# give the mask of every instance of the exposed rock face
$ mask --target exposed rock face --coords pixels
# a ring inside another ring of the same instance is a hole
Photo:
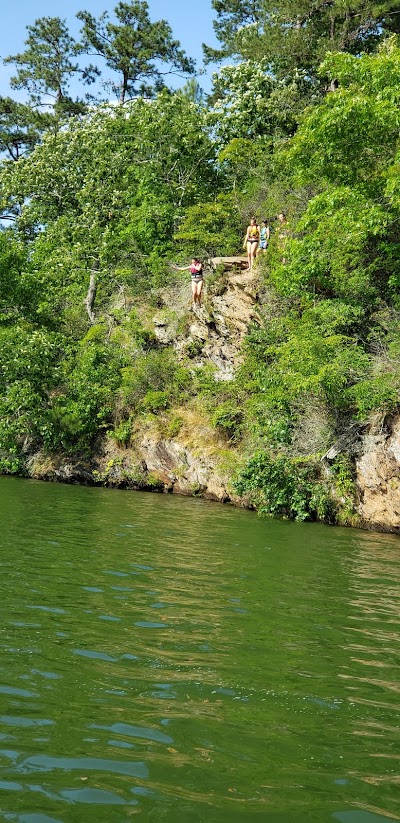
[[[212,362],[216,367],[216,378],[222,380],[233,380],[235,368],[242,362],[240,353],[243,340],[251,324],[258,321],[257,301],[259,285],[256,277],[253,272],[230,275],[225,289],[222,294],[210,296],[209,300],[211,307],[211,320],[205,320],[205,324],[209,330],[209,335],[202,353],[204,361]]]
[[[198,411],[182,407],[178,411],[182,424],[179,433],[173,438],[162,434],[156,422],[143,422],[136,431],[130,449],[118,449],[111,440],[107,441],[99,470],[109,479],[109,467],[111,462],[115,479],[116,465],[120,466],[121,479],[138,476],[139,468],[139,485],[141,478],[147,488],[155,487],[168,492],[190,495],[198,495],[223,502],[230,500],[240,505],[242,501],[234,493],[230,483],[231,471],[223,466],[223,458],[226,454],[227,444],[210,425],[206,417]],[[231,461],[235,460],[234,452],[232,452]]]
[[[76,463],[62,456],[50,457],[38,454],[30,458],[26,467],[31,477],[58,482],[95,484],[99,483],[111,486],[169,492],[188,495],[200,495],[205,498],[246,507],[247,501],[235,494],[230,483],[231,468],[223,468],[221,457],[227,447],[209,426],[192,412],[181,410],[185,418],[182,430],[176,438],[163,437],[156,427],[137,430],[135,444],[130,448],[120,448],[110,438],[105,441],[95,464]],[[389,434],[366,434],[362,443],[362,454],[356,461],[359,502],[358,512],[365,527],[373,529],[400,533],[400,418],[397,418]],[[234,461],[234,451],[230,456]]]
[[[392,531],[400,532],[400,417],[394,421],[390,434],[377,434],[369,433],[364,438],[362,455],[357,461],[357,482],[360,496],[359,513],[365,525],[369,527]]]
[[[49,456],[38,452],[30,457],[27,461],[26,468],[30,477],[45,480],[70,484],[84,484],[91,485],[95,482],[93,474],[93,465],[90,463],[84,463],[81,461],[72,460],[62,455]]]
[[[171,323],[169,319],[165,314],[160,313],[153,316],[154,330],[155,335],[159,341],[164,344],[170,344],[176,337],[176,324]]]
[[[199,494],[203,497],[224,502],[231,499],[226,483],[219,473],[215,461],[208,455],[197,456],[182,444],[174,440],[162,439],[147,436],[143,438],[140,444],[140,453],[147,471],[162,482],[165,490],[181,494]]]
[[[130,489],[140,489],[189,495],[200,495],[206,499],[245,505],[245,501],[235,494],[230,484],[231,468],[224,468],[222,459],[226,453],[226,444],[198,412],[181,408],[182,428],[178,435],[173,438],[164,437],[155,423],[144,422],[137,427],[132,445],[128,448],[118,446],[111,437],[106,438],[99,447],[96,459],[90,465],[72,461],[63,455],[51,457],[38,453],[30,458],[27,467],[30,476],[55,482],[97,484]],[[236,459],[232,450],[231,463]]]
[[[166,314],[158,313],[153,320],[154,324],[154,333],[161,343],[172,343],[178,353],[186,354],[192,346],[192,363],[195,368],[211,362],[215,367],[215,378],[221,380],[233,380],[235,370],[241,361],[241,345],[251,323],[259,321],[259,306],[257,301],[260,284],[256,272],[242,272],[221,279],[216,290],[211,286],[208,290],[206,277],[206,295],[201,308],[196,308],[190,312],[187,335],[176,334],[176,321],[169,321]]]

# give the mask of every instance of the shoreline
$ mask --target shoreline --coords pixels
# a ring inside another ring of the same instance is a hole
[[[60,461],[57,468],[50,472],[18,474],[4,473],[0,474],[1,477],[14,477],[24,480],[34,480],[46,483],[57,483],[63,485],[72,485],[130,492],[142,492],[200,499],[209,502],[245,509],[259,516],[255,506],[244,498],[226,493],[223,497],[212,492],[191,490],[181,485],[164,483],[160,478],[150,477],[146,483],[145,479],[140,483],[132,479],[124,478],[108,480],[96,476],[96,469],[90,469],[79,462],[72,467],[71,463],[64,464]],[[315,523],[336,528],[343,528],[379,534],[389,534],[400,537],[400,527],[393,527],[380,523],[369,522],[361,519],[355,525],[349,522],[335,523],[319,520],[297,521],[293,518],[276,516],[260,516],[266,520],[286,520],[290,522],[298,522]]]

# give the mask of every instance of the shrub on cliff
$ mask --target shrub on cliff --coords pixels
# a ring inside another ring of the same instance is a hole
[[[239,474],[233,485],[238,494],[247,495],[249,500],[262,515],[276,515],[290,517],[299,520],[316,520],[335,521],[335,505],[325,486],[320,480],[321,471],[318,462],[310,459],[301,461],[288,458],[282,455],[275,457],[264,451],[253,456]]]

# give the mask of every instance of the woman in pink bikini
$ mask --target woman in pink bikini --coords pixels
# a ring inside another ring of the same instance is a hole
[[[193,302],[194,308],[197,304],[200,308],[201,302],[201,297],[203,286],[203,267],[199,259],[194,257],[192,260],[190,265],[183,267],[173,266],[174,269],[178,271],[191,271],[191,278]]]

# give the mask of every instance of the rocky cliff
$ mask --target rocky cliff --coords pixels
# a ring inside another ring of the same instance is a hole
[[[192,309],[187,316],[187,298],[176,300],[176,295],[167,291],[162,294],[166,309],[157,313],[153,318],[155,335],[160,342],[172,344],[178,353],[184,355],[191,351],[192,364],[194,368],[210,363],[215,367],[215,376],[217,380],[231,380],[241,360],[241,349],[243,340],[251,324],[259,321],[259,305],[258,301],[261,285],[256,272],[235,272],[222,275],[208,286],[201,308]],[[178,322],[187,317],[187,326],[184,334],[177,333]],[[174,311],[169,308],[172,304]]]
[[[37,453],[28,460],[28,472],[33,477],[63,482],[104,483],[111,486],[195,495],[224,502],[229,501],[239,505],[247,505],[234,492],[229,482],[238,459],[235,450],[211,426],[207,417],[198,410],[182,407],[174,410],[180,421],[179,431],[172,437],[162,432],[157,420],[145,420],[138,422],[133,432],[129,447],[119,447],[110,436],[98,443],[96,460],[74,462],[62,456],[50,458]],[[188,309],[188,290],[186,280],[180,289],[160,291],[161,306],[151,317],[154,335],[161,345],[173,345],[179,357],[185,360],[190,356],[191,369],[195,370],[208,363],[213,365],[215,380],[230,381],[241,361],[241,351],[243,340],[251,324],[259,322],[259,298],[261,285],[256,272],[240,272],[235,270],[210,279],[202,308]]]
[[[361,454],[356,461],[357,483],[360,503],[358,509],[363,523],[372,528],[400,532],[400,417],[396,417],[384,430],[373,424],[363,438]]]
[[[98,443],[95,461],[74,463],[62,456],[51,458],[36,453],[28,462],[28,472],[32,477],[65,482],[101,483],[111,486],[202,496],[209,499],[245,506],[247,501],[235,494],[230,481],[240,457],[235,448],[212,427],[206,415],[192,408],[182,407],[174,411],[179,418],[179,430],[173,434],[163,431],[156,419],[138,421],[128,447],[119,446],[110,436]],[[210,283],[203,305],[200,309],[188,311],[187,283],[182,286],[182,294],[164,292],[161,305],[152,317],[154,333],[160,344],[171,345],[183,359],[190,355],[191,368],[196,369],[208,362],[214,366],[216,380],[230,381],[241,361],[242,343],[250,325],[260,321],[260,283],[255,273],[230,272]],[[351,435],[341,443],[339,450],[351,454],[356,467],[356,511],[363,527],[400,533],[400,416],[384,429],[375,423],[354,439]],[[325,456],[334,458],[338,451],[334,447]]]

